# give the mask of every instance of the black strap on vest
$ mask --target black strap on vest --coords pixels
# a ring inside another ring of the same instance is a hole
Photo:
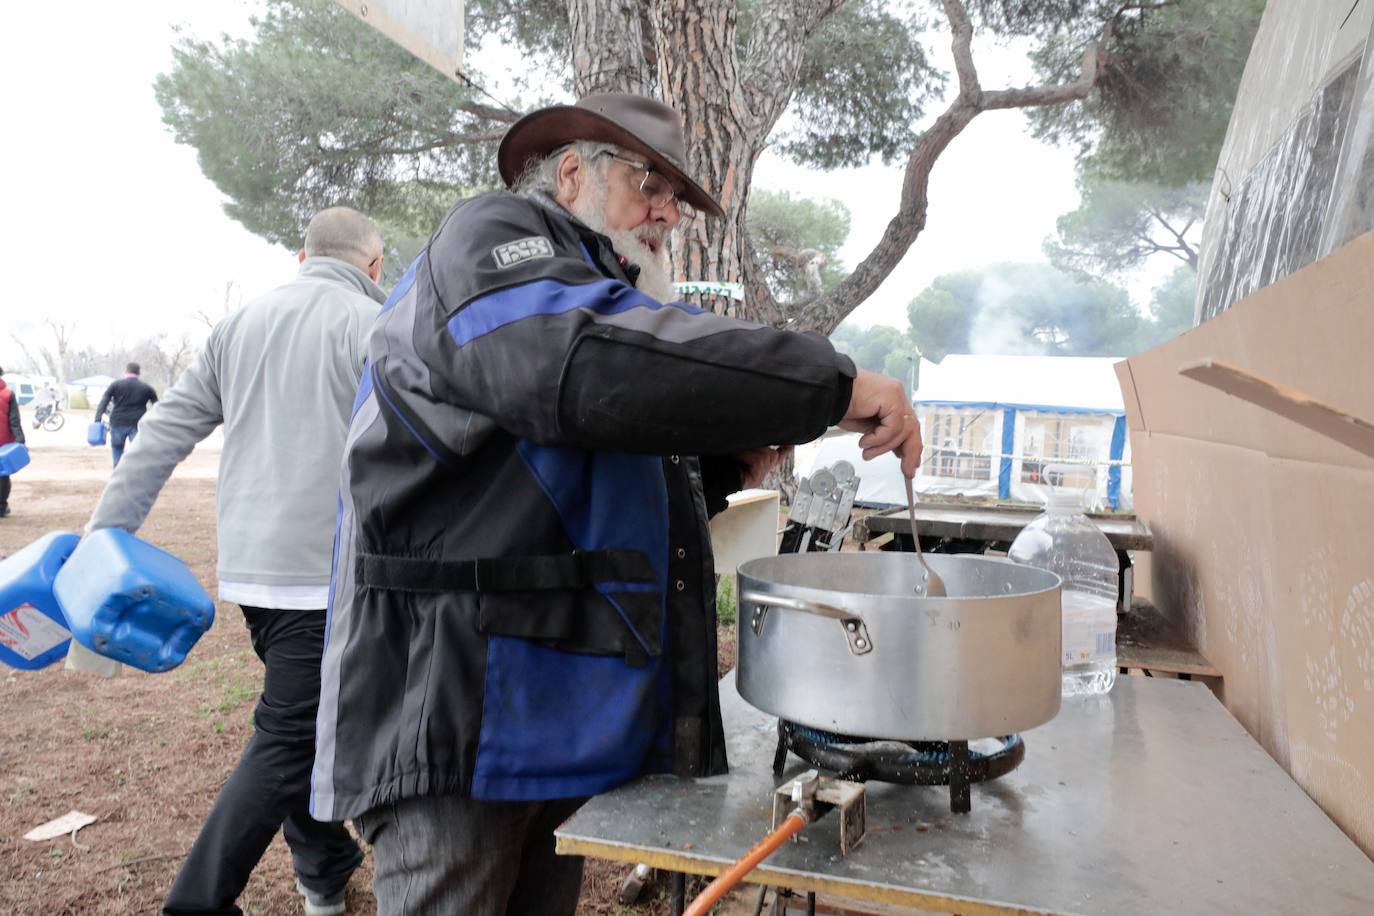
[[[362,553],[356,559],[355,574],[357,585],[386,590],[425,593],[465,592],[513,592],[580,589],[602,582],[652,582],[656,578],[654,570],[642,552],[634,550],[611,549],[567,554],[446,561]]]

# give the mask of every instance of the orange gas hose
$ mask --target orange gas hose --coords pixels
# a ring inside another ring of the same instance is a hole
[[[728,869],[709,884],[692,902],[685,910],[683,916],[706,916],[712,906],[756,867],[790,838],[806,826],[808,819],[801,811],[794,810],[779,827],[771,832]]]

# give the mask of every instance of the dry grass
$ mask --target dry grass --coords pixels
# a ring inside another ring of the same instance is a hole
[[[220,605],[215,625],[180,669],[157,677],[130,671],[110,680],[67,674],[58,665],[36,673],[0,669],[0,694],[5,740],[0,743],[0,914],[123,914],[156,912],[204,818],[251,732],[251,713],[262,683],[262,667],[253,653],[237,607]],[[104,485],[90,473],[109,461],[104,450],[72,450],[68,457],[72,479],[15,480],[12,516],[0,522],[0,556],[6,556],[50,530],[80,530]],[[187,561],[202,582],[214,582],[214,481],[209,479],[171,479],[141,534]],[[238,903],[251,916],[283,916],[300,912],[287,848],[278,834]],[[615,899],[629,865],[588,861],[579,914],[657,916],[668,911],[664,892],[656,887],[644,905],[624,908]],[[20,839],[24,832],[74,808],[100,817],[77,835],[36,844]],[[354,877],[348,892],[350,914],[373,914],[370,858]],[[734,663],[734,634],[726,627],[720,633],[722,673]],[[64,460],[66,449],[47,451],[45,461]]]

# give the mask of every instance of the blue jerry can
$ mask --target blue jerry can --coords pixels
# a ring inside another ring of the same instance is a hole
[[[13,442],[0,447],[0,476],[10,476],[30,463],[30,456],[26,446],[22,443]]]
[[[96,421],[88,425],[87,436],[88,444],[94,446],[103,446],[106,442],[106,428],[103,422]]]
[[[69,648],[71,635],[60,607],[53,594],[53,583],[59,571],[80,540],[77,534],[54,531],[0,562],[0,660],[12,667],[29,670],[42,668],[65,657]]]
[[[146,671],[161,672],[176,667],[213,622],[214,602],[182,560],[120,529],[103,529],[87,535],[55,578],[54,593],[76,640],[91,651]]]

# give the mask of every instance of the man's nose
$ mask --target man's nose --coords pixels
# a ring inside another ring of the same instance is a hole
[[[651,207],[649,215],[653,222],[666,224],[670,229],[676,227],[681,221],[681,213],[675,198],[670,200],[662,207]]]

